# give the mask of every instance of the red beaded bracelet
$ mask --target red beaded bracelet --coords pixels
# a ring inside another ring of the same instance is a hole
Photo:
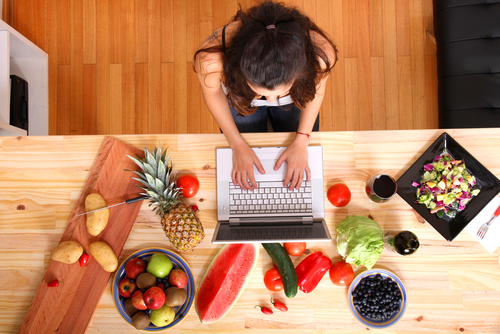
[[[308,137],[309,139],[311,136],[311,135],[306,133],[298,132],[295,133],[297,134],[304,135]]]

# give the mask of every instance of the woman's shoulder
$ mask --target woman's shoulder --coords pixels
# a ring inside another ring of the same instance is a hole
[[[218,81],[222,78],[223,68],[223,56],[222,52],[200,52],[195,59],[195,67],[196,71],[207,78],[208,82]],[[227,44],[230,41],[238,26],[239,22],[232,22],[227,25],[216,30],[201,44],[199,50],[221,47],[224,41]],[[223,39],[223,34],[225,35]]]
[[[335,46],[331,41],[321,34],[313,30],[310,31],[312,41],[315,47],[319,49],[326,56],[330,63],[330,66],[333,67],[337,60],[337,52]],[[322,66],[326,66],[323,60],[320,56],[320,61]]]

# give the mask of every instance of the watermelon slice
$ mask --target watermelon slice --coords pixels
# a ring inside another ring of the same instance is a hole
[[[259,249],[258,244],[227,244],[222,247],[212,261],[201,282],[196,297],[195,308],[201,322],[205,324],[210,324],[218,321],[228,314],[239,298],[250,280],[258,261]]]

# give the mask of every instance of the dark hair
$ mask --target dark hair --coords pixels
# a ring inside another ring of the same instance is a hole
[[[327,52],[313,43],[310,32],[313,31],[326,39],[336,53],[336,49],[334,45],[320,28],[296,8],[288,7],[283,4],[270,1],[266,1],[243,12],[241,7],[231,22],[240,21],[241,23],[227,45],[215,46],[198,50],[194,57],[195,62],[199,54],[205,52],[223,52],[223,82],[227,90],[227,97],[233,107],[242,115],[252,114],[257,109],[250,106],[256,94],[248,85],[247,81],[254,86],[272,90],[282,85],[293,83],[290,92],[290,97],[299,108],[303,109],[307,103],[314,99],[317,85],[323,77],[329,73],[334,65],[329,60]],[[322,70],[318,57],[324,61],[326,67]]]

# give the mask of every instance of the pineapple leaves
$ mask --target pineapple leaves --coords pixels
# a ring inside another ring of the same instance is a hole
[[[151,186],[148,184],[148,183],[141,179],[135,178],[131,178],[143,184],[144,186],[149,187]],[[142,187],[141,189],[143,189]]]
[[[146,171],[149,173],[150,173],[155,176],[157,175],[157,164],[154,157],[146,148],[145,151],[145,156],[147,163],[143,164],[146,168],[149,164],[150,169]]]
[[[147,176],[147,180],[149,184],[149,186],[147,187],[152,188],[156,188],[156,182],[154,177],[149,174],[145,174],[146,178]]]
[[[128,157],[132,160],[143,170],[144,170],[144,164],[139,160],[135,158],[128,155],[126,156]]]
[[[154,177],[158,176],[157,175],[156,168],[156,166],[153,168],[149,163],[144,163],[144,171],[146,175],[150,175]]]
[[[164,183],[160,180],[161,179],[156,178],[156,189],[158,193],[162,193],[164,191],[165,187]]]
[[[167,170],[166,171],[165,164],[161,161],[159,161],[158,164],[158,173],[157,177],[165,183],[165,178]]]
[[[154,198],[159,201],[160,199],[160,198],[159,194],[151,190],[146,190],[148,195]]]

